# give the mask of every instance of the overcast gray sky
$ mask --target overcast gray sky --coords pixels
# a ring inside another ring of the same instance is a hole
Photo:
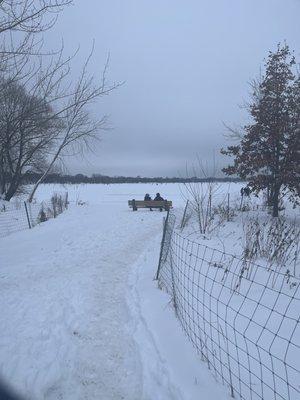
[[[125,81],[124,85],[108,97],[104,98],[92,108],[97,115],[108,114],[114,130],[103,134],[103,140],[95,149],[96,155],[88,155],[88,162],[77,159],[69,161],[69,172],[98,173],[116,175],[173,176],[183,172],[186,162],[192,163],[197,153],[205,163],[211,164],[214,152],[221,165],[222,161],[218,154],[221,146],[225,144],[223,122],[233,125],[241,124],[247,117],[246,111],[238,107],[247,100],[249,90],[248,81],[257,76],[269,49],[274,51],[277,43],[286,40],[300,61],[300,0],[108,0],[75,0],[75,4],[64,11],[53,31],[47,33],[46,43],[53,48],[64,39],[66,53],[71,53],[80,44],[81,48],[77,63],[87,55],[95,38],[95,52],[90,68],[93,73],[100,74],[109,51],[111,58],[108,79],[112,81]]]

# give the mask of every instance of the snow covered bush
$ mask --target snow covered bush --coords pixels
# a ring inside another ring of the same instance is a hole
[[[38,223],[46,222],[48,219],[43,207],[42,208],[39,214],[38,219]]]
[[[226,221],[233,221],[234,217],[236,216],[236,212],[237,208],[235,207],[229,207],[223,203],[221,203],[219,204],[213,208],[213,218],[218,221],[218,226]]]
[[[51,213],[54,218],[56,218],[56,216],[62,213],[67,209],[68,205],[68,195],[67,193],[64,195],[56,193],[51,197]]]

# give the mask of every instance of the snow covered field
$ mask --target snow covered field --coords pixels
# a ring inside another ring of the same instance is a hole
[[[163,213],[140,210],[134,213],[128,209],[127,200],[142,198],[146,191],[153,195],[158,191],[165,197],[173,201],[176,209],[184,204],[178,185],[85,185],[62,187],[58,185],[42,185],[37,194],[37,200],[48,200],[54,192],[68,190],[71,206],[69,210],[55,219],[42,224],[33,229],[12,234],[0,239],[0,302],[1,306],[0,327],[0,376],[26,399],[97,399],[160,400],[227,399],[227,390],[216,382],[188,342],[175,317],[168,296],[157,289],[153,277],[156,271],[161,237]],[[235,184],[231,191],[238,194],[240,186]],[[79,201],[86,204],[80,206],[74,206]]]

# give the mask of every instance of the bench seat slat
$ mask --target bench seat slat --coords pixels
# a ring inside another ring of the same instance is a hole
[[[133,207],[133,203],[135,203],[135,207],[140,208],[165,208],[166,204],[170,209],[172,206],[172,201],[157,201],[153,200],[149,201],[138,200],[132,201],[134,200],[129,200],[128,203],[129,207]]]

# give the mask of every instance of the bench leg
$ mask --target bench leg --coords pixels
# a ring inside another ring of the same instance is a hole
[[[133,211],[137,211],[137,208],[136,203],[134,198],[132,201],[132,205]]]

